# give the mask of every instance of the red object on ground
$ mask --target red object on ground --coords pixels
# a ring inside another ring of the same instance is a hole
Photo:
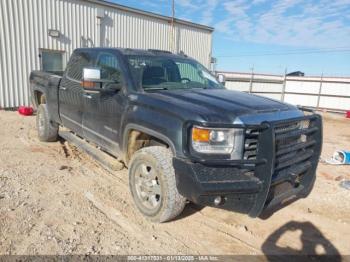
[[[27,116],[29,116],[33,114],[33,108],[31,107],[24,106],[20,106],[18,110],[19,114]]]
[[[350,110],[346,112],[346,118],[350,118]]]

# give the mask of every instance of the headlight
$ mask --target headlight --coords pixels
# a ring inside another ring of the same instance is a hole
[[[235,158],[239,158],[242,147],[243,140],[242,139],[243,129],[227,128],[206,128],[197,126],[193,126],[191,134],[192,136],[192,148],[196,151],[200,153],[215,154],[231,154]]]

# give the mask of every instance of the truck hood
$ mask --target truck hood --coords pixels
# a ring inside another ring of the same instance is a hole
[[[181,118],[195,120],[213,122],[220,122],[233,123],[233,121],[237,121],[237,117],[243,117],[249,115],[265,114],[266,115],[280,113],[286,111],[298,111],[296,107],[275,100],[260,96],[224,89],[192,89],[190,90],[162,90],[155,92],[144,93],[147,97],[158,100],[159,101],[152,101],[152,105],[165,106],[167,107],[162,109],[168,111],[174,114],[178,114]]]

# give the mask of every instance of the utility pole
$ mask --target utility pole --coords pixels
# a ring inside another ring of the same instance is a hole
[[[323,74],[324,76],[323,70],[321,75],[319,89],[317,100],[317,107],[316,105],[317,110],[319,109],[321,96],[322,92],[323,78]]]
[[[253,86],[254,74],[254,63],[251,68],[251,76],[249,88],[249,93],[252,93]]]
[[[285,98],[286,80],[287,82],[287,66],[285,69],[283,82],[282,86],[281,101],[284,102]]]
[[[174,37],[175,31],[175,0],[172,0],[172,11],[171,28],[171,51],[174,52],[174,48],[175,36]]]

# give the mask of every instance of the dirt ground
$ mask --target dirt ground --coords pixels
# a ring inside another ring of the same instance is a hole
[[[35,117],[24,117],[15,112],[0,111],[0,254],[186,254],[198,255],[209,254],[316,254],[350,254],[350,191],[338,186],[341,180],[350,178],[350,166],[331,166],[320,163],[317,174],[317,180],[314,190],[308,198],[298,201],[276,213],[267,220],[253,219],[243,215],[207,207],[202,208],[189,203],[182,216],[176,220],[165,224],[153,224],[144,219],[138,212],[134,206],[128,189],[126,169],[115,173],[109,173],[88,156],[62,141],[54,143],[42,143],[38,141],[35,126]],[[324,120],[324,144],[322,158],[328,158],[337,149],[350,149],[350,121],[341,116],[326,114]]]

